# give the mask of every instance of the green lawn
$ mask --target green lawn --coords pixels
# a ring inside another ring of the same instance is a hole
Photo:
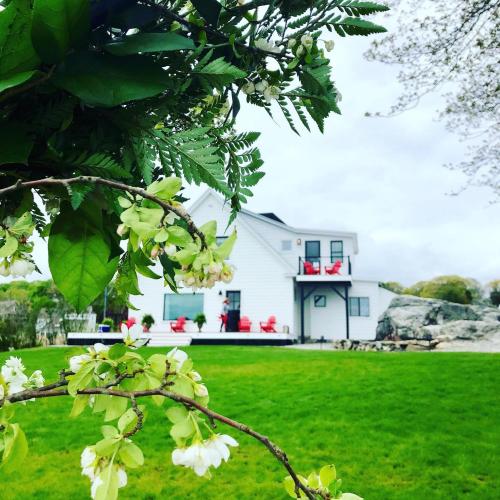
[[[368,499],[500,499],[500,355],[449,353],[355,353],[311,352],[274,348],[218,347],[194,347],[188,349],[210,390],[212,408],[249,424],[269,436],[287,451],[292,464],[304,474],[326,463],[335,463],[348,491],[356,492]],[[227,428],[223,429],[241,441],[230,461],[217,470],[212,481],[197,478],[190,470],[172,466],[170,456],[173,445],[162,410],[151,407],[145,427],[136,439],[146,452],[146,465],[129,473],[129,485],[121,491],[121,499],[285,499],[281,484],[285,474],[282,468],[260,444]],[[100,439],[101,418],[85,414],[71,421],[66,418],[71,405],[70,399],[56,398],[29,403],[18,411],[18,418],[28,437],[31,451],[22,470],[10,478],[0,472],[0,499],[45,499],[83,499],[88,497],[89,481],[80,474],[79,455],[84,446]],[[53,348],[19,351],[28,369],[42,368],[46,376],[53,377],[74,349]],[[10,354],[0,353],[0,362]]]

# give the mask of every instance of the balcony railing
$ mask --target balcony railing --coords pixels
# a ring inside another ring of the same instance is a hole
[[[309,258],[299,257],[298,270],[298,275],[329,275],[336,276],[334,275],[346,276],[352,274],[351,261],[349,256],[335,257],[327,256],[329,257],[313,257]]]

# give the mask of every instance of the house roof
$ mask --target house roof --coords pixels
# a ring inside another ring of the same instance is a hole
[[[261,213],[256,213],[242,207],[241,213],[266,223],[276,226],[293,233],[301,235],[306,234],[322,236],[330,236],[334,238],[351,238],[353,241],[353,250],[356,255],[358,252],[358,244],[357,233],[353,232],[338,231],[332,230],[325,230],[306,228],[299,228],[288,225],[281,221],[276,220]],[[210,196],[216,198],[219,202],[224,203],[223,199],[213,191],[208,189],[190,206],[190,210],[193,211],[198,207]]]
[[[264,213],[259,213],[259,215],[266,217],[270,219],[281,223],[286,225],[286,223],[280,218],[275,214],[271,212],[266,212]]]

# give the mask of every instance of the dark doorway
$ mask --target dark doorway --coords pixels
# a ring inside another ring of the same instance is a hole
[[[239,331],[240,310],[241,304],[241,291],[226,291],[226,296],[229,301],[228,308],[228,314],[226,328],[226,332],[235,332]]]

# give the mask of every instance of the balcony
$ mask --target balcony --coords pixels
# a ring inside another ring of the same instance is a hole
[[[352,270],[350,256],[338,257],[329,257],[317,257],[305,259],[304,257],[299,257],[298,268],[297,281],[324,282],[351,282],[351,276]]]

